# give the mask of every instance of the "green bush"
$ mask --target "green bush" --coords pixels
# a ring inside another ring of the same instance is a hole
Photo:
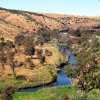
[[[77,91],[72,95],[71,100],[96,100],[90,96],[88,96],[88,93],[81,91]]]
[[[94,98],[96,100],[100,100],[100,90],[98,89],[94,89],[90,91],[88,95],[88,97]]]

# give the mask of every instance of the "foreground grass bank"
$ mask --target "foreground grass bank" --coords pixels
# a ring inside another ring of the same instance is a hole
[[[75,90],[75,86],[61,86],[63,87],[58,87],[46,88],[39,90],[36,92],[27,92],[29,93],[25,92],[16,92],[13,97],[13,100],[59,100],[60,96],[64,93],[68,94],[70,97],[71,95]]]
[[[100,100],[100,90],[98,89],[94,89],[88,92],[84,91],[83,91],[79,89],[75,86],[62,86],[58,87],[46,88],[36,91],[38,92],[15,92],[14,96],[13,94],[13,99],[11,100],[67,100],[67,96],[69,99],[70,100]],[[0,100],[2,100],[1,98],[1,94],[0,96]]]

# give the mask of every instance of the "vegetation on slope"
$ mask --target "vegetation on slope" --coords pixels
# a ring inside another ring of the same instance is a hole
[[[76,56],[76,66],[73,71],[72,65],[73,67],[73,64],[72,64],[66,67],[66,73],[69,77],[78,79],[77,86],[81,88],[82,91],[75,91],[76,93],[70,95],[74,90],[75,89],[72,85],[72,87],[60,87],[48,89],[44,89],[36,92],[36,93],[15,93],[14,98],[16,100],[16,98],[22,100],[29,99],[33,99],[33,98],[37,100],[42,99],[47,100],[45,99],[51,100],[49,99],[55,100],[69,97],[72,100],[91,100],[100,99],[98,93],[99,95],[100,91],[98,90],[100,82],[100,42],[100,25],[98,24],[99,20],[99,18],[95,18],[83,17],[76,16],[76,17],[64,15],[59,15],[41,14],[24,11],[4,9],[5,8],[0,8],[0,23],[1,21],[0,27],[1,27],[0,31],[2,35],[0,37],[0,92],[2,89],[2,93],[3,97],[7,92],[8,94],[6,96],[10,95],[8,92],[9,92],[9,86],[11,86],[11,83],[14,88],[21,88],[32,87],[40,85],[43,85],[51,82],[57,77],[57,73],[59,70],[59,68],[55,68],[60,65],[64,60],[63,56],[58,52],[57,46],[58,42],[61,44],[66,44],[73,48],[73,52]],[[57,34],[60,32],[56,29],[63,29],[68,33],[64,34],[63,35],[64,31],[60,34]],[[6,38],[3,38],[3,35],[6,36]],[[83,24],[87,25],[86,28]],[[94,96],[93,93],[97,93]],[[46,98],[42,97],[46,95]],[[9,38],[7,36],[10,34]],[[15,37],[14,41],[12,39]],[[41,93],[39,94],[37,96],[37,93]],[[35,34],[32,32],[36,32]],[[95,98],[95,96],[97,97],[99,98]],[[68,93],[69,96],[67,96]],[[89,96],[92,95],[92,97]],[[39,96],[40,98],[37,97]]]
[[[10,9],[0,8],[0,19],[6,22],[7,23],[9,23],[13,25],[14,26],[20,28],[17,30],[21,30],[20,29],[25,32],[30,33],[36,33],[40,31],[40,30],[43,31],[47,31],[45,32],[55,29],[62,30],[66,30],[68,28],[74,28],[75,30],[79,28],[82,29],[83,26],[83,29],[88,29],[89,27],[90,31],[93,27],[93,26],[97,26],[99,22],[99,18],[94,18],[82,16],[72,16],[66,15],[54,14],[38,13],[31,12],[18,10],[14,10]],[[2,32],[2,34],[6,35],[6,32]],[[14,34],[17,35],[18,33],[17,34],[16,30]]]
[[[4,87],[12,85],[11,86],[15,87],[13,88],[21,88],[32,87],[47,84],[53,81],[54,81],[57,76],[58,71],[60,70],[60,69],[56,67],[61,65],[60,64],[64,62],[64,57],[60,53],[56,47],[51,44],[47,43],[47,42],[51,40],[47,40],[46,35],[44,35],[44,37],[41,36],[33,38],[35,37],[31,34],[20,34],[15,37],[14,42],[13,42],[9,40],[5,40],[1,35],[0,42],[0,89],[1,91]]]
[[[78,86],[83,90],[89,91],[95,88],[98,88],[96,89],[100,88],[99,84],[100,82],[100,77],[99,79],[100,73],[100,62],[99,58],[100,54],[100,43],[99,38],[97,38],[95,34],[97,33],[86,33],[88,34],[83,34],[81,37],[81,41],[78,46],[77,46],[73,48],[73,52],[76,56],[75,59],[76,59],[76,67],[75,67],[73,71],[72,65],[73,67],[74,65],[73,64],[68,66],[67,68],[66,66],[66,74],[71,77],[77,78],[78,80]]]

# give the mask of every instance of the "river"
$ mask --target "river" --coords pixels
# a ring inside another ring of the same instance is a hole
[[[40,89],[45,88],[56,86],[60,86],[69,85],[71,84],[71,82],[70,78],[67,77],[64,72],[64,66],[61,66],[61,70],[58,74],[56,81],[49,84],[48,85],[40,86],[32,88],[24,89],[20,90],[20,92],[34,92]],[[74,56],[71,52],[71,50],[64,46],[60,46],[59,49],[60,52],[62,52],[62,50],[66,48],[66,52],[69,52],[70,54],[70,56],[68,58],[68,62],[69,64],[73,62],[75,62],[74,57]],[[65,54],[65,56],[66,56],[66,55]]]

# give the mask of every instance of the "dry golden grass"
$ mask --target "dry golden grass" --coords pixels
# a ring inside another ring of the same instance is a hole
[[[0,20],[0,34],[1,34],[6,38],[10,39],[14,39],[14,37],[22,32],[26,31],[21,29],[22,28],[18,28],[8,23],[7,24],[3,21]]]
[[[18,75],[25,76],[27,80],[27,81],[24,82],[24,85],[27,84],[28,81],[37,81],[35,82],[39,81],[40,82],[39,84],[41,83],[40,79],[45,79],[46,84],[47,83],[52,81],[55,76],[57,76],[57,71],[60,69],[53,67],[56,65],[54,64],[59,65],[62,61],[63,63],[64,59],[63,57],[57,49],[56,47],[49,44],[44,44],[44,46],[43,47],[39,46],[36,47],[36,49],[41,49],[41,47],[43,51],[44,50],[46,49],[52,52],[52,56],[46,56],[46,63],[45,63],[42,65],[39,61],[39,59],[34,59],[35,56],[35,58],[38,56],[34,55],[32,60],[34,64],[35,67],[33,68],[25,66],[27,67],[24,66],[24,65],[20,67],[16,67],[14,72],[16,73],[16,76],[20,76]],[[12,82],[16,81],[12,78],[14,78],[13,76],[13,72],[10,66],[8,65],[3,66],[5,67],[5,69],[0,71],[2,72],[3,70],[2,80],[5,80],[7,82],[9,80],[14,81]],[[23,54],[15,54],[17,55],[13,58],[16,60],[24,62],[26,58],[28,58],[31,56],[27,56]],[[22,82],[21,85],[23,86]],[[12,76],[9,76],[10,75]]]
[[[8,11],[4,10],[0,10],[0,20],[1,18],[2,22],[0,22],[0,33],[4,34],[4,36],[9,37],[11,39],[18,34],[24,31],[29,32],[27,31],[31,32],[29,33],[36,32],[42,28],[44,28],[48,29],[48,28],[52,30],[53,29],[68,29],[66,28],[71,27],[75,29],[76,29],[81,26],[88,26],[92,27],[94,25],[98,25],[99,19],[100,17],[96,17],[88,16],[90,17],[84,16],[77,16],[71,15],[59,14],[45,13],[41,13],[31,14],[27,12],[23,12],[18,14],[16,13],[12,13]],[[3,20],[4,21],[11,23],[11,25],[10,26],[5,24],[4,24]],[[18,29],[17,27],[18,25],[19,27]],[[78,23],[75,22],[78,21]],[[40,14],[42,15],[37,15]],[[14,26],[16,27],[12,27],[13,26]]]
[[[40,64],[39,59],[32,59],[33,62],[35,66],[34,68],[25,66],[24,65],[20,67],[16,67],[14,72],[16,75],[16,77],[21,76],[25,77],[25,79],[15,79],[13,73],[13,72],[10,66],[8,65],[3,66],[6,68],[4,69],[0,69],[0,75],[3,75],[0,78],[0,90],[5,87],[8,86],[12,86],[16,88],[35,87],[33,86],[43,85],[43,80],[45,85],[46,84],[52,82],[57,76],[57,74],[59,70],[59,68],[55,68],[54,66],[55,64],[59,64],[59,57],[61,62],[62,60],[63,62],[63,56],[59,53],[61,52],[58,52],[57,48],[56,48],[53,46],[45,44],[42,48],[43,49],[41,50],[47,49],[51,51],[53,55],[48,57],[46,55],[46,63],[42,64],[44,65]],[[30,57],[23,54],[19,54],[21,53],[17,54],[16,54],[14,58],[16,60],[24,62],[26,58]],[[40,49],[41,47],[38,46],[37,48]],[[35,55],[34,55],[33,58],[37,56]]]

